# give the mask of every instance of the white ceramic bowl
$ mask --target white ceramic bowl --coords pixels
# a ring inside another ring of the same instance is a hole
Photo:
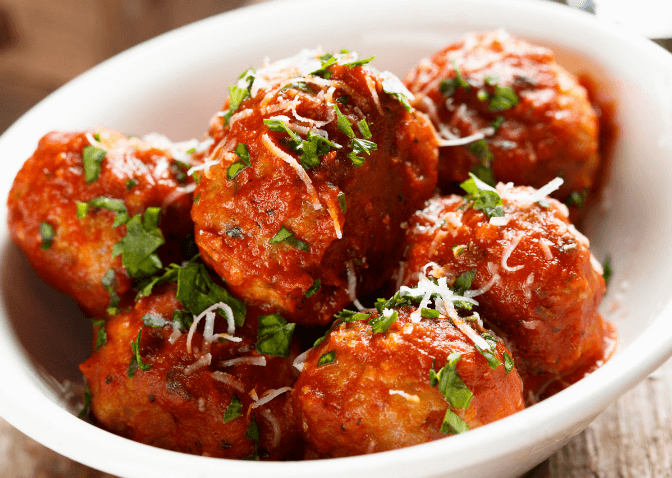
[[[228,85],[245,68],[260,64],[264,57],[278,59],[296,54],[303,47],[358,50],[363,56],[377,55],[374,65],[402,76],[419,60],[467,32],[502,27],[529,40],[554,48],[561,63],[574,72],[588,74],[601,85],[600,92],[616,100],[619,134],[607,194],[608,208],[593,214],[587,226],[595,255],[601,259],[609,252],[615,272],[602,310],[616,324],[621,338],[617,354],[604,367],[559,394],[520,413],[465,434],[406,449],[367,456],[325,461],[258,463],[207,458],[166,451],[125,440],[75,418],[52,379],[82,381],[77,366],[89,353],[90,326],[69,300],[47,288],[33,274],[18,249],[8,241],[5,207],[0,210],[0,415],[28,435],[56,451],[95,468],[121,476],[142,478],[248,476],[298,477],[331,476],[457,476],[510,477],[521,473],[537,464],[581,430],[623,392],[634,386],[672,354],[672,240],[672,187],[672,55],[644,39],[619,28],[599,22],[588,14],[545,2],[420,0],[373,2],[349,0],[322,3],[312,0],[264,4],[208,19],[154,39],[105,62],[61,88],[26,114],[0,138],[0,197],[6,198],[12,179],[41,136],[52,129],[76,130],[103,125],[131,133],[161,132],[178,141],[201,135],[210,117],[224,102]]]

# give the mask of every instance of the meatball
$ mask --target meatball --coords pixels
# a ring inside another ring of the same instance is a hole
[[[506,341],[511,349],[524,384],[528,400],[533,402],[547,391],[556,391],[574,382],[606,360],[613,349],[613,328],[600,317],[598,310],[605,288],[601,265],[594,258],[589,249],[589,241],[568,220],[567,206],[530,187],[514,187],[500,183],[495,190],[480,182],[479,192],[465,198],[456,195],[431,199],[424,210],[417,212],[410,222],[406,240],[406,253],[398,274],[399,284],[413,285],[427,268],[432,268],[434,277],[445,276],[449,283],[467,271],[474,272],[472,296],[478,301],[477,309]],[[503,204],[490,203],[490,207],[499,208],[499,213],[482,205],[488,203],[479,194],[494,197]]]
[[[336,325],[323,342],[309,353],[293,392],[294,409],[305,440],[308,458],[350,456],[395,449],[431,441],[481,426],[512,414],[524,408],[521,381],[502,342],[498,340],[491,351],[490,362],[476,349],[471,337],[476,332],[471,325],[462,325],[471,331],[468,336],[445,317],[436,319],[413,317],[415,307],[399,306],[381,313],[371,310],[364,310],[374,321],[393,311],[398,317],[385,332],[378,332],[365,319]],[[494,345],[495,337],[486,335]]]
[[[487,33],[473,33],[441,50],[430,59],[423,60],[405,79],[405,83],[415,95],[414,106],[429,115],[433,123],[446,140],[476,135],[465,145],[441,147],[439,157],[439,183],[447,192],[455,192],[452,188],[467,178],[470,171],[476,172],[481,179],[491,179],[491,186],[497,181],[540,187],[559,176],[566,182],[556,194],[561,201],[576,202],[594,187],[600,162],[598,117],[589,100],[587,92],[579,83],[576,77],[557,64],[552,50],[532,45],[501,30]]]
[[[184,310],[177,298],[174,284],[169,284],[135,303],[134,309],[119,313],[103,323],[94,335],[94,354],[79,367],[84,374],[91,394],[91,411],[94,421],[104,429],[139,442],[171,450],[200,455],[229,458],[281,459],[290,456],[298,435],[293,419],[289,389],[296,379],[291,362],[297,351],[287,358],[260,354],[255,350],[257,323],[250,311],[244,325],[236,330],[235,336],[224,335],[225,339],[216,340],[217,334],[206,341],[202,332],[175,332],[174,314]],[[218,318],[212,332],[219,332],[226,320]]]
[[[399,225],[429,198],[436,184],[437,137],[426,116],[411,109],[402,93],[403,85],[390,74],[377,72],[367,65],[368,60],[358,60],[350,54],[322,55],[310,52],[244,74],[239,83],[230,88],[231,96],[222,115],[226,125],[196,188],[192,217],[196,225],[196,241],[205,262],[224,278],[234,292],[248,301],[278,311],[290,321],[305,324],[325,324],[346,304],[380,287],[392,273],[404,234]]]
[[[134,278],[140,278],[160,269],[161,263],[156,251],[165,260],[180,261],[183,254],[195,254],[195,247],[183,247],[185,236],[193,235],[193,224],[189,215],[192,202],[193,180],[185,175],[190,165],[184,161],[199,162],[178,148],[187,149],[193,145],[175,145],[156,134],[145,139],[128,138],[115,131],[99,129],[95,132],[65,133],[52,132],[43,137],[32,157],[28,159],[15,178],[8,200],[8,220],[11,237],[24,252],[35,271],[50,285],[74,298],[88,316],[105,316],[108,307],[123,306],[127,303]]]

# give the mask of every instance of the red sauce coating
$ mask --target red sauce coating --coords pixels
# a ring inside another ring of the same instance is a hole
[[[450,408],[472,429],[510,415],[524,408],[521,381],[515,369],[505,372],[504,353],[509,353],[502,342],[498,342],[495,354],[502,364],[494,370],[490,368],[485,357],[478,352],[471,341],[447,319],[423,319],[417,323],[411,322],[410,315],[414,307],[397,308],[399,317],[385,333],[373,333],[370,325],[363,321],[343,324],[331,332],[326,340],[310,353],[294,389],[294,409],[306,443],[308,458],[357,455],[401,448],[446,437],[440,430],[444,416],[449,405],[437,387],[430,387],[430,369],[440,371],[453,351],[462,354],[456,366],[457,373],[474,397],[466,409]],[[318,367],[320,356],[335,351],[335,362]],[[365,311],[377,316],[377,311]]]
[[[540,187],[556,177],[562,177],[565,182],[555,196],[564,201],[574,192],[581,194],[592,190],[600,164],[598,119],[585,90],[576,77],[557,64],[551,50],[530,44],[499,29],[493,32],[471,34],[439,51],[430,59],[421,61],[405,80],[406,85],[416,96],[414,106],[428,114],[439,131],[444,130],[457,137],[466,137],[486,128],[498,117],[504,118],[500,128],[485,140],[493,157],[491,166],[497,181]],[[455,192],[454,186],[467,178],[470,171],[482,162],[467,146],[441,147],[439,165],[439,183],[446,191]],[[511,87],[520,101],[513,108],[492,112],[490,102],[497,87]],[[455,66],[470,88],[458,87],[449,98],[441,90],[440,83],[457,77]],[[487,92],[488,100],[478,99],[479,92]],[[579,219],[579,210],[572,217]]]
[[[230,288],[242,298],[281,313],[288,320],[304,324],[327,324],[333,314],[351,301],[348,291],[349,277],[356,280],[356,292],[360,297],[378,288],[392,272],[404,233],[398,226],[429,198],[436,184],[437,145],[434,130],[422,113],[406,111],[398,99],[382,90],[382,78],[367,66],[332,66],[330,80],[314,76],[301,77],[293,64],[272,64],[256,73],[265,80],[257,93],[243,101],[233,116],[211,158],[220,161],[201,174],[192,214],[196,227],[196,240],[205,262],[227,281]],[[299,161],[300,154],[290,150],[287,132],[271,131],[263,121],[279,115],[305,139],[308,128],[321,130],[332,141],[342,146],[321,156],[319,165],[301,173],[306,174],[314,193],[288,161]],[[337,125],[334,105],[338,106],[359,139],[363,137],[356,124],[365,119],[378,149],[362,156],[365,162],[357,168],[348,156],[352,151],[351,140]],[[251,164],[233,179],[227,179],[227,169],[240,158],[232,152],[242,143],[248,146]],[[302,250],[285,242],[270,244],[283,226],[310,249]],[[319,278],[321,289],[309,298],[304,295]],[[306,87],[291,86],[305,80]],[[339,200],[339,195],[345,203],[345,211]]]
[[[293,385],[295,377],[291,364],[297,350],[288,358],[259,355],[255,350],[256,320],[253,314],[249,314],[244,327],[235,334],[244,339],[240,342],[212,342],[212,364],[188,373],[188,367],[198,360],[186,350],[187,334],[183,333],[172,345],[169,340],[173,330],[171,324],[161,328],[143,327],[142,317],[149,313],[171,323],[174,310],[183,308],[175,296],[175,288],[172,284],[165,290],[139,300],[132,310],[118,314],[103,324],[108,339],[81,367],[92,395],[91,410],[97,424],[110,431],[139,442],[171,450],[200,455],[240,459],[252,456],[255,450],[254,441],[244,437],[254,417],[259,429],[260,437],[257,451],[262,458],[281,459],[291,455],[298,436],[292,415],[290,393],[284,393],[257,408],[250,408],[253,402],[250,393],[253,389],[261,399],[265,391]],[[132,358],[131,342],[136,340],[141,329],[140,353],[142,362],[150,365],[148,372],[138,369],[130,379],[127,371]],[[240,400],[242,416],[223,424],[223,417],[234,395]],[[222,367],[222,361],[241,357],[265,357],[266,366],[243,363]],[[198,331],[191,342],[196,347],[202,347],[203,336]],[[220,327],[227,322],[218,316],[214,326]]]
[[[90,208],[85,218],[77,219],[77,202],[87,202],[100,196],[123,200],[130,216],[142,213],[149,207],[162,207],[161,216],[165,219],[160,226],[167,243],[158,250],[165,262],[181,260],[180,248],[193,229],[190,217],[192,194],[187,186],[193,182],[175,162],[165,144],[124,137],[121,133],[104,129],[90,132],[100,134],[99,147],[107,151],[97,179],[87,185],[82,158],[83,148],[90,145],[85,132],[71,133],[52,132],[42,138],[33,156],[27,160],[15,179],[8,198],[8,224],[12,239],[23,251],[37,274],[51,286],[71,296],[88,316],[105,316],[111,295],[100,282],[110,268],[115,272],[115,290],[124,305],[132,299],[132,280],[123,266],[120,256],[112,257],[112,247],[126,235],[126,226],[112,227],[116,213],[102,208]],[[44,250],[40,228],[43,221],[51,226],[55,234],[51,246]]]
[[[556,381],[563,389],[606,360],[613,350],[613,328],[599,316],[598,310],[605,288],[599,265],[591,256],[587,239],[569,223],[566,206],[551,198],[548,209],[534,202],[535,189],[528,187],[506,187],[500,184],[497,189],[504,205],[506,226],[492,225],[485,214],[468,206],[468,202],[460,196],[434,198],[411,219],[407,235],[407,248],[400,280],[402,284],[415,285],[425,265],[433,261],[441,268],[439,273],[448,277],[449,283],[470,269],[476,272],[471,289],[485,289],[475,298],[479,303],[476,309],[509,344],[526,389],[526,398],[533,402],[529,395],[542,395],[547,386],[557,392]]]

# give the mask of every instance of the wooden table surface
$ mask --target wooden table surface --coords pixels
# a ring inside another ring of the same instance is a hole
[[[135,22],[136,29],[125,29],[123,38],[119,38],[75,61],[57,58],[64,48],[62,42],[76,44],[82,55],[82,45],[90,44],[87,29],[74,30],[65,25],[62,32],[54,31],[52,37],[57,39],[48,45],[38,40],[44,36],[45,29],[55,29],[52,19],[59,11],[36,16],[37,9],[46,6],[45,2],[34,0],[2,0],[0,6],[0,133],[22,113],[65,81],[107,57],[153,35],[205,16],[234,7],[265,0],[193,0],[188,11],[178,9],[178,0],[147,0],[135,2],[139,9],[130,12],[117,7],[124,2],[97,1],[98,9],[81,11],[79,0],[65,0],[49,4],[51,9],[64,9],[73,23],[82,24],[76,16],[86,14],[86,24],[90,29],[113,28],[104,20],[112,16],[114,21]],[[626,478],[672,477],[672,359],[637,386],[618,399],[585,430],[547,460],[526,474],[525,478],[613,477]],[[46,448],[24,435],[0,418],[0,477],[9,478],[77,477],[82,478],[99,478],[113,476],[76,463]],[[73,31],[80,31],[85,41],[73,37]],[[659,42],[672,51],[672,42]],[[46,58],[50,58],[54,66],[50,71]]]

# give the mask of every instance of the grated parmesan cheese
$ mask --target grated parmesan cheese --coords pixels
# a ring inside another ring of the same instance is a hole
[[[228,367],[239,364],[248,364],[258,366],[267,366],[266,358],[263,356],[252,356],[250,357],[240,357],[223,361],[220,361],[219,366],[222,367]]]
[[[397,395],[401,396],[406,399],[413,402],[417,403],[421,402],[419,396],[415,395],[409,394],[401,390],[394,390],[390,389],[389,392],[390,395]]]
[[[293,389],[287,386],[277,389],[273,389],[266,391],[263,397],[255,400],[256,401],[249,406],[253,409],[265,404],[269,402],[278,396]]]
[[[511,254],[516,248],[524,236],[525,235],[524,231],[519,231],[512,241],[507,247],[502,257],[501,264],[502,268],[510,272],[514,272],[523,268],[525,264],[521,264],[517,266],[510,267],[507,263],[509,258]]]

